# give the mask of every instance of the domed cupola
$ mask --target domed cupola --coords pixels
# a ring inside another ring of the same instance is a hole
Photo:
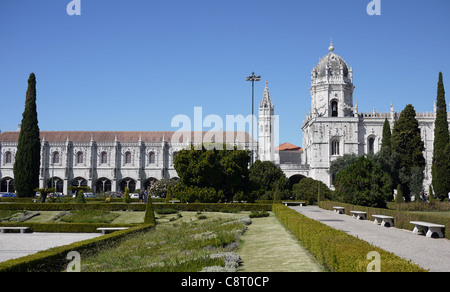
[[[331,42],[329,49],[330,53],[320,59],[318,64],[313,70],[312,75],[315,77],[340,76],[342,76],[346,78],[349,77],[349,69],[347,64],[343,58],[338,55],[334,53],[334,47]]]
[[[318,117],[348,117],[354,115],[353,98],[353,72],[352,68],[348,66],[344,59],[335,53],[333,44],[331,43],[328,49],[330,53],[319,59],[318,65],[313,68],[311,75],[311,115]]]

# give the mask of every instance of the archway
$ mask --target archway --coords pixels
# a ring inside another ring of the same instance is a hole
[[[9,177],[6,177],[1,179],[1,183],[0,192],[6,192],[13,193],[15,192],[14,185],[14,179],[13,179]]]
[[[151,186],[153,182],[157,181],[159,180],[153,177],[151,177],[149,178],[144,181],[143,188],[143,190],[146,190]]]
[[[58,177],[51,177],[47,182],[47,187],[52,188],[52,187],[55,188],[55,192],[62,193],[63,193],[64,183],[62,179]]]
[[[106,178],[99,178],[96,183],[95,186],[95,192],[98,193],[103,193],[111,191],[111,187],[112,185],[111,180],[110,180]]]
[[[132,193],[136,190],[136,182],[135,180],[128,177],[123,179],[122,179],[120,183],[120,190],[123,194],[123,191],[124,193],[126,186],[131,194]]]
[[[305,179],[305,176],[300,174],[296,174],[289,177],[289,187],[291,191],[292,189],[292,187],[296,184],[300,182],[304,177]]]

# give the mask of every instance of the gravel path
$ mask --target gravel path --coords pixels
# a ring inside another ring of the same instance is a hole
[[[54,247],[70,244],[76,242],[101,236],[101,233],[39,233],[36,232],[32,233],[0,233],[0,262],[3,262],[12,259],[21,257]]]
[[[412,261],[420,266],[433,272],[450,272],[450,240],[443,238],[430,238],[420,235],[415,235],[409,230],[400,229],[393,227],[388,228],[377,225],[370,220],[361,220],[353,219],[351,215],[337,214],[332,211],[322,209],[316,206],[307,206],[303,207],[297,206],[291,208],[308,217],[321,222],[331,227],[345,232],[368,242],[385,250],[393,253],[401,257]]]

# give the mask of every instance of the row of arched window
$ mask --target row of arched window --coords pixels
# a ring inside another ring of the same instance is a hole
[[[60,153],[56,151],[52,153],[51,162],[52,164],[56,164],[60,163]],[[76,164],[80,164],[84,163],[84,153],[80,151],[81,152],[77,152],[75,156],[75,160]],[[104,164],[108,163],[109,157],[108,159],[108,154],[106,151],[102,151],[100,155],[100,164]],[[148,157],[148,164],[152,164],[156,163],[156,156],[155,152],[150,152]],[[129,164],[132,163],[132,156],[131,152],[126,152],[124,155],[125,164]],[[11,163],[11,154],[12,153],[8,152],[5,155],[5,159],[6,163]]]

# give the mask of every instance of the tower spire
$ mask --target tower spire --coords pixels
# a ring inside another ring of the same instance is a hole
[[[270,100],[270,95],[268,87],[268,82],[266,79],[264,93],[262,103],[262,105],[267,104],[272,105],[271,98]]]

